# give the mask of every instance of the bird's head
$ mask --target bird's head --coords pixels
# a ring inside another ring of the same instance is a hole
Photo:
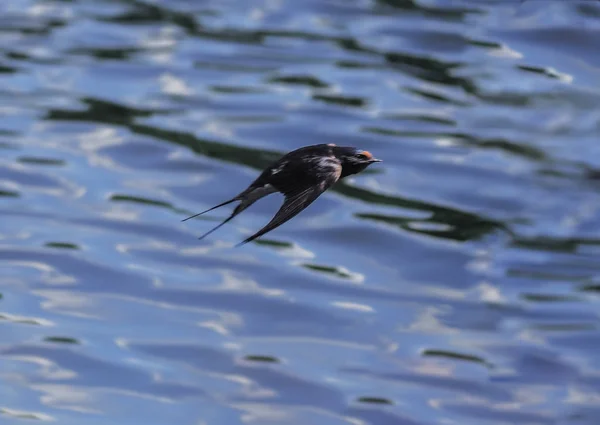
[[[373,157],[373,156],[370,152],[352,147],[337,147],[337,146],[333,148],[334,155],[341,161],[342,167],[342,177],[358,173],[362,171],[371,164],[382,161]]]

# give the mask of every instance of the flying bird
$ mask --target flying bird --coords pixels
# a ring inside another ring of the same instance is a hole
[[[199,239],[204,238],[231,220],[255,202],[263,197],[276,192],[282,193],[285,198],[283,204],[269,223],[257,232],[237,245],[239,246],[249,242],[265,234],[291,219],[306,208],[324,192],[341,178],[361,172],[372,163],[381,162],[369,152],[352,147],[344,147],[333,144],[319,144],[300,148],[286,154],[266,168],[250,186],[236,196],[211,208],[182,220],[185,221],[236,201],[240,201],[230,216],[214,228],[202,235]]]

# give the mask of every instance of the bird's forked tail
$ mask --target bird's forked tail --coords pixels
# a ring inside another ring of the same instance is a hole
[[[206,210],[188,217],[182,220],[182,222],[184,222],[188,220],[204,214],[218,208],[229,204],[239,199],[237,198],[239,197],[235,197],[231,199],[215,206]]]

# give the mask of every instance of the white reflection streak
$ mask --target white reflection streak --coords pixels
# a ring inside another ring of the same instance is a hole
[[[523,54],[517,51],[512,49],[506,45],[503,44],[498,48],[489,51],[489,55],[495,57],[513,59],[523,59]]]
[[[169,64],[172,60],[172,52],[176,46],[177,42],[177,37],[180,32],[178,28],[173,26],[164,26],[158,33],[149,35],[141,41],[141,47],[145,50],[149,51],[149,56],[151,60],[158,64]]]
[[[409,325],[408,329],[413,332],[432,333],[440,334],[441,333],[448,334],[459,332],[455,329],[453,329],[446,326],[439,321],[436,316],[442,313],[442,309],[433,307],[429,307],[419,314],[416,320]]]
[[[161,87],[161,91],[167,95],[180,96],[189,96],[194,94],[193,89],[187,85],[185,81],[171,74],[167,73],[159,76],[159,82]]]
[[[592,392],[593,390],[588,387],[583,390],[579,388],[571,386],[568,389],[568,393],[566,399],[564,400],[566,404],[585,405],[596,406],[600,405],[600,393],[596,392]]]
[[[375,312],[375,311],[372,307],[368,305],[350,302],[339,301],[335,301],[331,303],[332,306],[348,310],[352,310],[357,311],[371,313]]]
[[[240,404],[235,406],[247,412],[240,417],[243,422],[252,422],[261,423],[277,421],[281,423],[285,423],[290,420],[289,414],[281,408],[266,404]]]
[[[0,320],[7,321],[12,323],[23,324],[32,324],[40,326],[54,326],[54,323],[52,321],[45,319],[28,316],[24,316],[14,315],[7,313],[0,312]]]
[[[18,419],[26,420],[27,419],[33,419],[43,421],[55,421],[56,419],[49,415],[44,414],[40,413],[20,410],[10,409],[11,408],[0,407],[0,415],[4,415]]]
[[[40,366],[41,370],[39,373],[44,379],[55,380],[67,380],[75,378],[77,375],[74,371],[60,368],[53,362],[43,357],[32,355],[9,354],[3,355],[3,357],[23,362],[30,363]]]
[[[34,291],[35,296],[36,295],[47,299],[41,303],[41,307],[47,311],[56,312],[82,318],[87,318],[100,319],[101,316],[91,314],[92,307],[94,307],[94,301],[87,296],[65,291],[45,290]]]
[[[90,164],[96,166],[101,166],[108,169],[117,169],[118,165],[113,159],[106,155],[101,155],[97,153],[99,151],[109,147],[123,144],[125,139],[121,132],[122,130],[107,126],[100,126],[91,131],[79,135],[77,139],[82,150],[86,153]]]
[[[478,292],[480,301],[485,303],[498,304],[502,304],[507,302],[506,298],[502,295],[500,289],[492,284],[488,282],[483,282],[474,289]]]
[[[33,261],[21,260],[23,261],[6,261],[12,267],[22,267],[31,268],[43,273],[40,280],[47,284],[54,285],[71,285],[76,283],[76,279],[72,276],[60,273],[53,267],[45,263]]]
[[[204,328],[212,330],[218,334],[226,336],[231,335],[231,328],[238,328],[244,326],[244,321],[241,315],[228,312],[220,312],[216,314],[218,314],[219,320],[209,320],[198,323],[198,326]]]
[[[45,405],[82,413],[93,414],[101,414],[101,411],[87,406],[93,404],[94,400],[90,393],[79,387],[72,387],[64,385],[44,384],[42,385],[34,385],[31,387],[35,390],[45,393],[41,398],[41,402]]]
[[[417,365],[414,369],[414,371],[420,374],[428,376],[445,377],[455,377],[455,365],[443,364],[437,361],[425,361],[424,363]]]
[[[261,287],[256,281],[249,279],[244,279],[236,277],[235,275],[229,272],[223,272],[223,281],[219,288],[230,291],[237,291],[249,293],[254,293],[271,297],[280,297],[285,294],[284,290]]]

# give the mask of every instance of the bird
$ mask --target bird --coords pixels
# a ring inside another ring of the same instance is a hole
[[[248,243],[276,228],[289,220],[306,208],[337,181],[347,176],[359,173],[372,164],[383,161],[374,157],[370,152],[353,147],[345,146],[339,146],[331,144],[319,144],[302,147],[287,153],[267,167],[245,190],[232,198],[206,210],[181,220],[186,221],[236,201],[241,201],[229,216],[218,225],[198,238],[203,239],[231,220],[258,200],[273,193],[279,192],[284,195],[284,202],[270,222],[258,231],[238,244],[238,246]]]

